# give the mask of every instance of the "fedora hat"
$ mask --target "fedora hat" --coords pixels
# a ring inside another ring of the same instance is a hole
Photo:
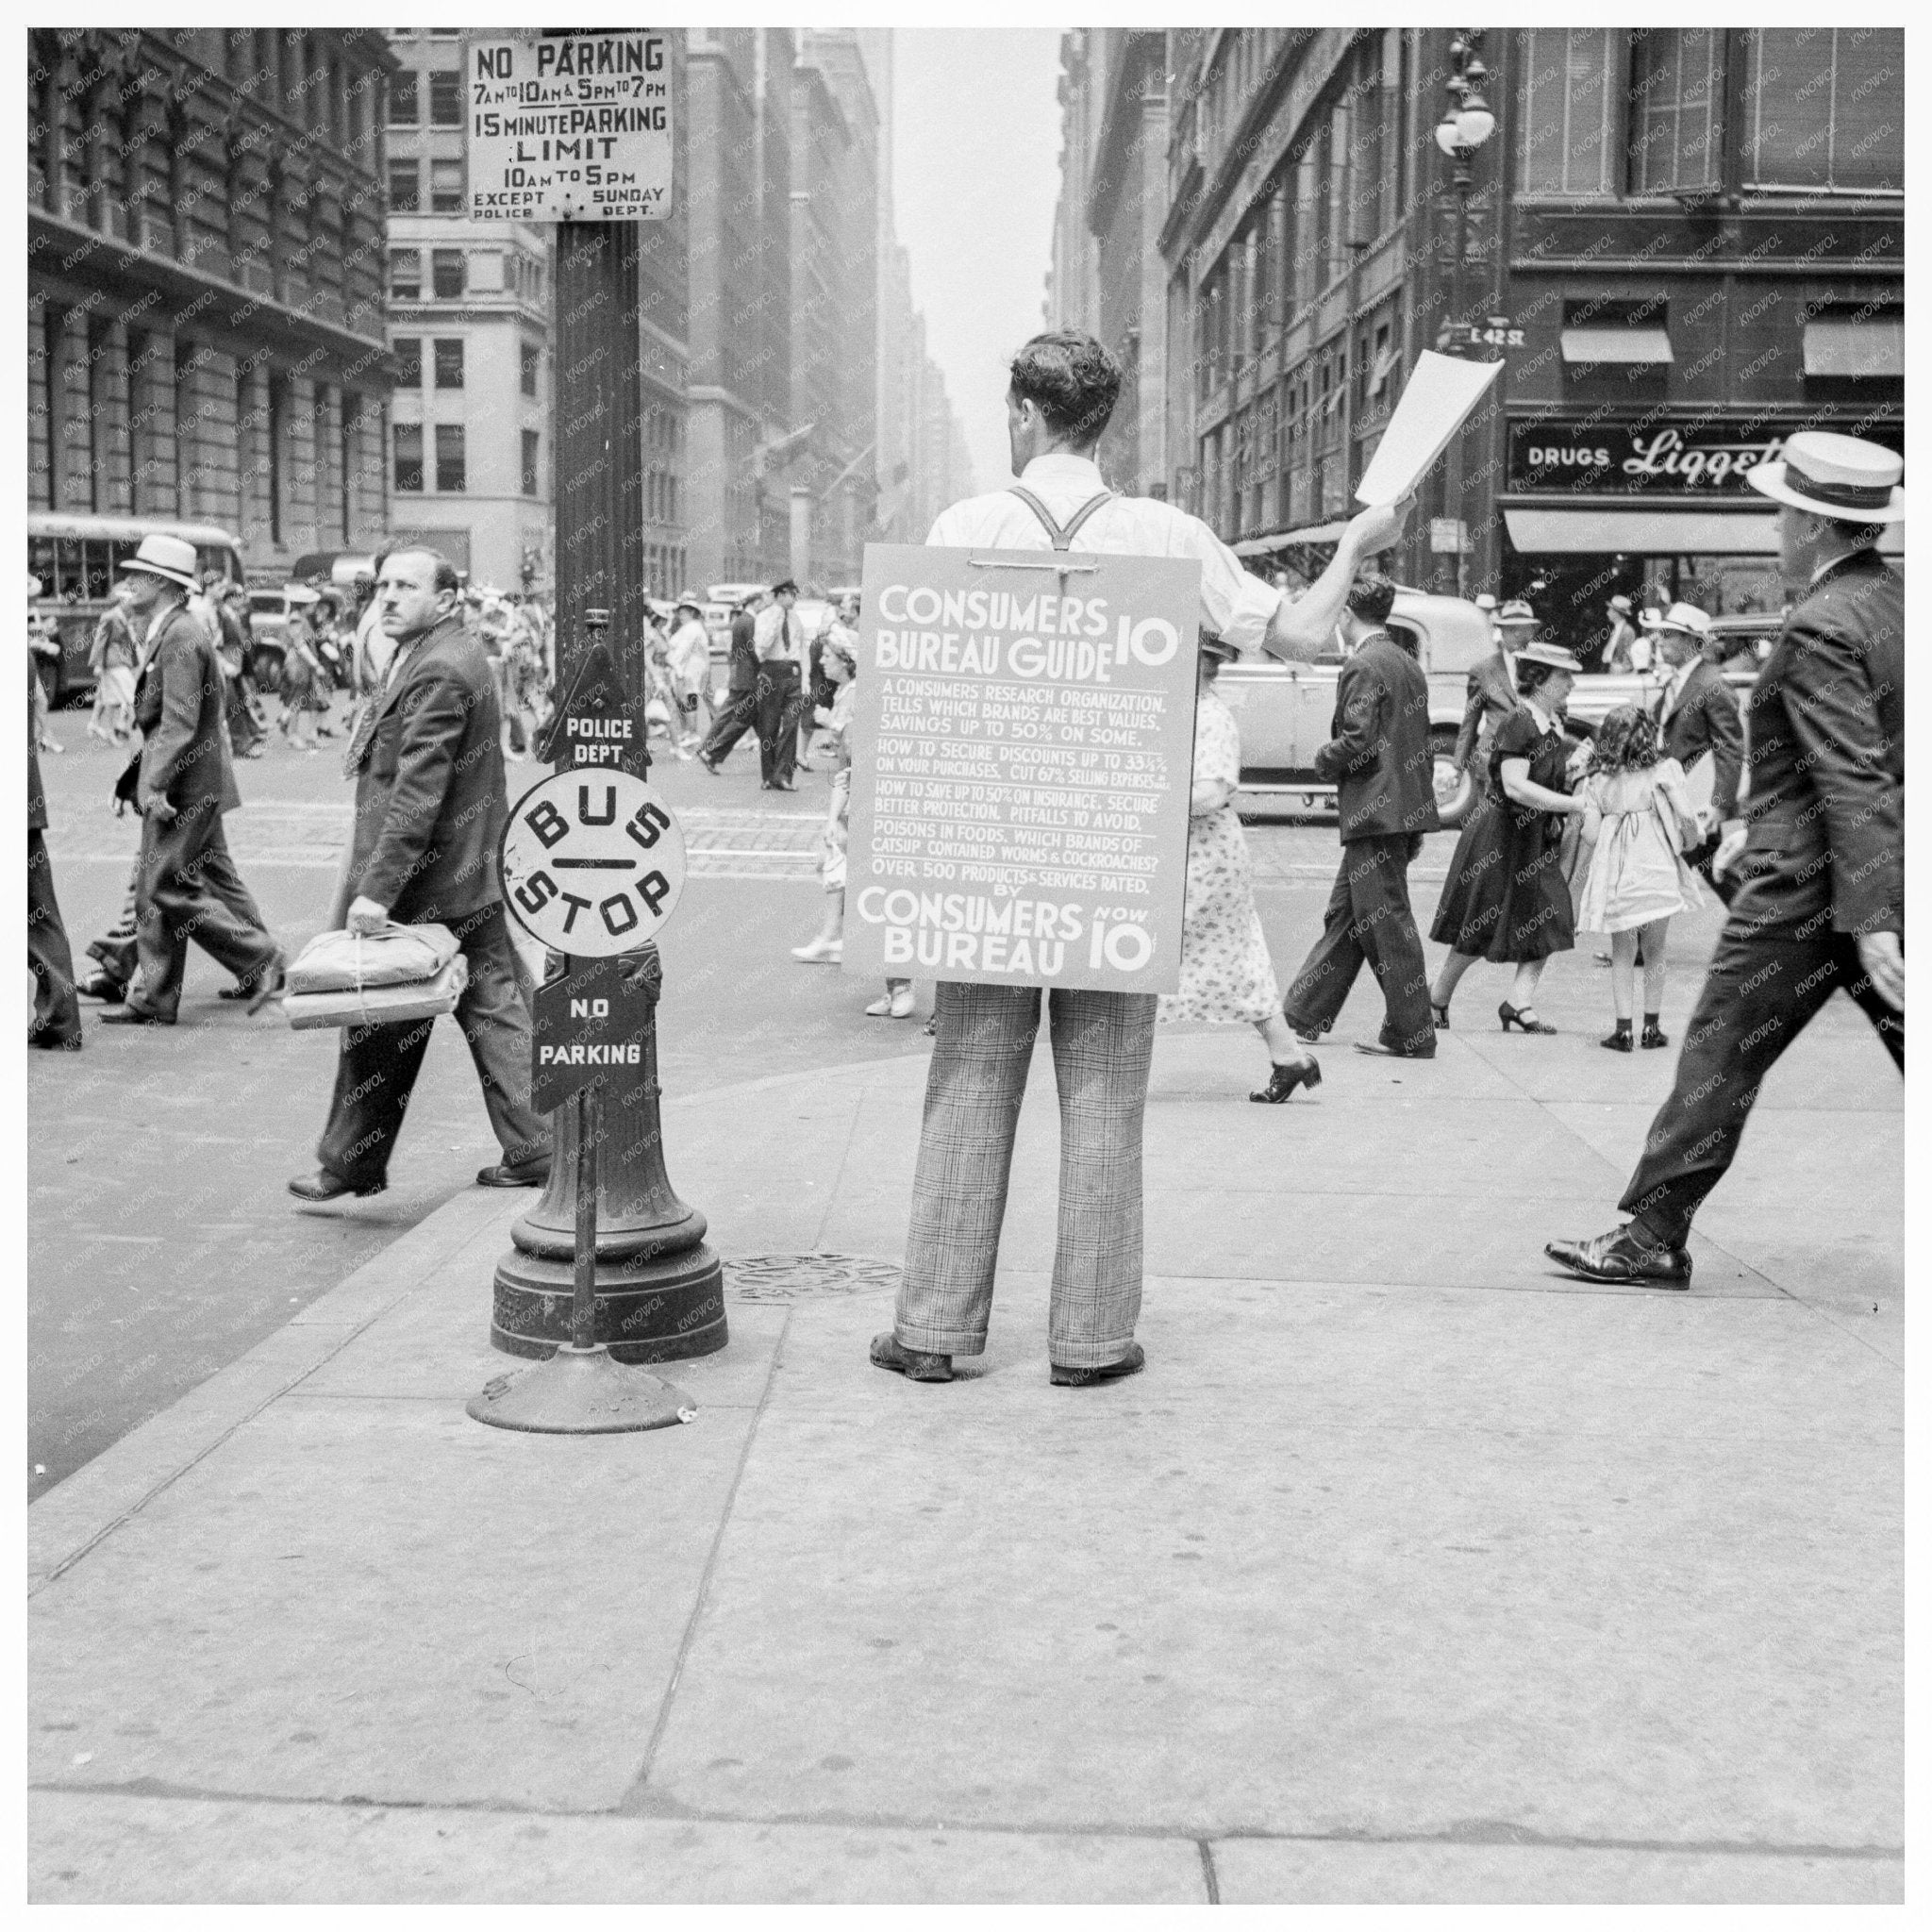
[[[1524,599],[1509,599],[1497,611],[1495,621],[1499,624],[1524,623],[1533,625],[1538,622],[1532,608]]]
[[[673,607],[674,615],[677,610],[690,609],[702,618],[704,608],[703,604],[691,593],[687,592],[680,595],[675,601]]]
[[[1687,633],[1702,639],[1709,635],[1712,621],[1709,615],[1699,608],[1685,602],[1675,602],[1660,616],[1646,610],[1643,621],[1643,627],[1653,632],[1670,630]]]
[[[1825,432],[1805,431],[1793,434],[1784,443],[1782,459],[1758,465],[1745,473],[1748,485],[1773,499],[1820,515],[1857,522],[1887,524],[1904,521],[1906,494],[1900,486],[1905,462],[1896,453],[1865,440]]]
[[[195,573],[196,554],[193,545],[183,539],[155,532],[142,539],[136,553],[120,566],[122,574],[137,572],[152,575],[191,591],[199,589],[199,580]]]
[[[1561,646],[1543,641],[1538,641],[1516,651],[1514,657],[1517,663],[1533,662],[1580,675],[1583,667],[1576,656]]]
[[[1632,607],[1631,599],[1627,595],[1618,594],[1609,599],[1609,608],[1627,617],[1631,614]]]

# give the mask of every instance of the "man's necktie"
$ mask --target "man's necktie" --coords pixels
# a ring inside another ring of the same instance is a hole
[[[343,770],[345,777],[354,778],[358,776],[375,732],[379,711],[395,678],[408,647],[399,643],[393,652],[380,687],[368,698],[344,758]]]

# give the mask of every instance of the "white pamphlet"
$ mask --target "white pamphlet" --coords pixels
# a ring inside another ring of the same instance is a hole
[[[1480,362],[1423,350],[1356,492],[1357,500],[1367,506],[1391,505],[1410,494],[1500,373],[1503,361]]]

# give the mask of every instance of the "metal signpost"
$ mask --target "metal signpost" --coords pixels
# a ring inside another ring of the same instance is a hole
[[[635,1364],[697,1357],[726,1345],[721,1263],[704,1241],[706,1218],[676,1196],[663,1166],[654,1017],[662,974],[653,937],[674,909],[683,878],[682,833],[646,783],[642,465],[637,222],[667,215],[672,195],[672,68],[666,37],[642,29],[533,32],[472,45],[467,75],[473,216],[558,222],[557,466],[557,672],[563,693],[541,753],[558,767],[514,804],[499,852],[506,908],[565,966],[533,998],[533,1099],[551,1109],[555,1155],[543,1199],[512,1226],[513,1250],[496,1268],[491,1336],[497,1348],[540,1360],[538,1368],[491,1381],[468,1411],[491,1425],[556,1433],[648,1429],[689,1418],[689,1400]]]

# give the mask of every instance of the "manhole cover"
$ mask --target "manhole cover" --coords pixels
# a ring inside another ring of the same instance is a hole
[[[902,1271],[897,1264],[868,1257],[824,1253],[727,1257],[724,1264],[728,1288],[741,1300],[758,1303],[782,1303],[815,1296],[896,1292]]]

